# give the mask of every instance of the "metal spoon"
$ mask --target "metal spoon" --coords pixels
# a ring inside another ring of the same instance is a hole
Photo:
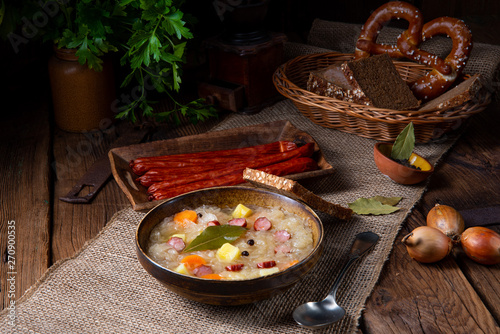
[[[293,313],[293,317],[298,324],[304,327],[311,328],[320,328],[328,326],[340,320],[345,314],[345,310],[335,302],[335,298],[337,290],[344,275],[352,264],[367,251],[377,243],[379,236],[372,232],[364,232],[356,235],[356,237],[351,247],[348,261],[342,269],[335,281],[327,297],[323,300],[319,302],[308,302],[297,307]]]

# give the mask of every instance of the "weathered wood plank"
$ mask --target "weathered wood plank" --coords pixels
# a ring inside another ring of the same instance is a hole
[[[498,125],[500,121],[500,102],[483,114],[478,115],[470,127],[460,146],[460,156],[456,159],[450,159],[450,167],[460,166],[456,169],[466,169],[468,176],[461,184],[463,190],[462,194],[466,194],[469,188],[467,197],[460,196],[460,192],[454,193],[454,203],[462,205],[461,209],[496,207],[500,206],[500,136],[498,132]],[[500,323],[500,265],[486,266],[478,264],[466,257],[462,250],[458,248],[456,259],[465,275],[497,322]],[[500,225],[487,226],[500,234]],[[495,221],[500,223],[500,217]],[[497,331],[500,331],[497,324]]]
[[[459,210],[476,209],[500,206],[500,137],[498,133],[498,125],[500,121],[500,103],[497,103],[483,113],[478,115],[474,118],[459,144],[447,160],[440,173],[448,176],[448,179],[443,179],[431,188],[427,197],[431,203],[440,199],[448,203]],[[465,257],[461,249],[457,248],[455,253],[458,264],[470,283],[474,288],[498,323],[500,319],[500,265],[490,266],[484,266],[476,263]],[[452,189],[448,189],[450,176],[457,179]],[[500,226],[488,226],[495,231],[500,232]]]
[[[473,285],[488,309],[498,322],[500,318],[500,265],[492,266],[486,266],[476,263],[465,256],[464,252],[458,252],[458,260],[461,268],[471,285]],[[498,233],[500,233],[500,226],[490,227]]]
[[[499,331],[498,324],[500,317],[499,277],[500,265],[492,266],[479,265],[460,255],[460,247],[453,252],[459,257],[450,257],[436,264],[425,265],[411,260],[400,240],[415,227],[425,224],[426,214],[436,202],[449,205],[459,210],[500,205],[500,139],[497,128],[500,120],[499,105],[492,105],[487,111],[474,117],[466,131],[455,147],[449,152],[432,177],[428,191],[403,227],[396,240],[393,251],[377,285],[367,303],[363,317],[362,328],[369,333],[401,333],[402,329],[410,333],[428,333],[449,332],[472,333],[493,333]]]
[[[411,228],[406,227],[398,237],[389,261],[383,272],[380,280],[368,301],[366,307],[363,326],[367,333],[465,333],[494,333],[497,328],[496,322],[474,289],[451,256],[437,264],[424,265],[410,259],[404,246],[400,241],[403,235],[415,227],[425,223],[423,216],[418,220],[412,219],[408,223]]]
[[[0,133],[0,154],[2,162],[0,166],[0,183],[2,204],[0,208],[0,240],[2,260],[0,266],[1,287],[0,298],[0,309],[7,307],[11,301],[16,300],[10,294],[14,288],[17,299],[45,272],[49,265],[49,240],[50,214],[49,157],[50,139],[49,114],[47,105],[42,103],[32,104],[23,103],[17,106],[7,121],[3,120]]]
[[[54,159],[52,165],[55,171],[53,228],[52,233],[52,249],[51,258],[53,262],[72,256],[89,240],[96,236],[114,214],[121,209],[130,205],[124,195],[111,178],[90,204],[74,204],[60,201],[59,197],[66,195],[98,158],[102,155],[107,153],[109,146],[119,133],[118,128],[114,126],[108,130],[89,134],[68,133],[55,129],[53,153]]]

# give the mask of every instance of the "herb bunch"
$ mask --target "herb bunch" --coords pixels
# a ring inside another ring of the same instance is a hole
[[[58,48],[77,49],[76,56],[78,56],[79,63],[97,71],[102,71],[102,56],[109,52],[117,52],[120,42],[118,38],[122,19],[127,15],[120,3],[110,0],[101,1],[83,0],[78,1],[69,1],[61,2],[60,8],[61,14],[54,17],[53,25],[53,29],[49,30],[44,37],[44,41],[56,41]]]
[[[132,34],[125,45],[126,52],[121,59],[121,65],[130,65],[131,71],[122,82],[122,87],[128,86],[133,79],[139,84],[140,92],[140,98],[124,107],[117,117],[136,120],[134,111],[137,107],[143,111],[143,116],[149,117],[153,116],[160,121],[173,120],[175,124],[179,122],[178,113],[189,118],[193,122],[201,121],[215,115],[215,109],[208,106],[200,99],[184,104],[177,102],[170,92],[178,92],[182,81],[182,66],[184,62],[187,40],[194,37],[183,19],[184,14],[178,6],[183,2],[175,3],[171,0],[123,0],[122,5],[127,6],[128,10],[135,13],[136,20],[130,22],[129,30]],[[175,104],[175,109],[165,112],[153,114],[153,109],[150,105],[151,101],[146,100],[146,82],[150,83],[158,92],[167,94]]]
[[[214,107],[205,105],[203,98],[183,104],[175,100],[172,93],[179,91],[182,81],[182,67],[185,62],[185,56],[187,41],[194,37],[184,21],[184,14],[180,7],[184,1],[179,0],[34,0],[19,5],[15,2],[2,2],[1,11],[10,15],[0,15],[0,30],[6,30],[7,23],[22,21],[18,18],[35,18],[38,13],[49,13],[50,17],[45,25],[36,29],[38,33],[36,37],[42,37],[44,42],[55,42],[58,47],[76,49],[79,62],[97,71],[102,71],[103,56],[109,53],[115,52],[121,55],[120,65],[128,70],[121,88],[133,86],[139,92],[138,97],[119,108],[117,117],[137,122],[137,113],[142,111],[142,116],[146,118],[154,118],[159,121],[171,121],[179,123],[179,113],[194,122],[201,121],[216,115]],[[157,113],[153,112],[152,101],[146,99],[147,90],[152,89],[167,95],[173,100],[175,107],[172,111]],[[12,29],[7,34],[8,39],[17,46],[27,40],[21,36],[20,32],[16,35]],[[26,22],[21,27],[26,30]]]

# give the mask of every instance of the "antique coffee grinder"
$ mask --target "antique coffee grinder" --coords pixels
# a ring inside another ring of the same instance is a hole
[[[219,0],[220,17],[223,21],[226,30],[221,34],[207,39],[204,44],[207,50],[209,67],[209,80],[199,85],[199,95],[211,103],[215,104],[224,109],[249,114],[258,112],[264,107],[276,101],[278,94],[272,82],[272,77],[275,70],[283,61],[283,45],[286,39],[285,34],[267,32],[263,27],[269,0],[258,1],[254,0]]]

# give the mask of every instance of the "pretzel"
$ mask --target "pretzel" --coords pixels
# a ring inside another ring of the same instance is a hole
[[[373,12],[364,25],[356,45],[355,59],[368,57],[372,54],[388,53],[393,58],[401,58],[405,57],[431,66],[444,74],[451,74],[452,72],[450,65],[446,64],[442,59],[428,52],[423,51],[418,48],[422,40],[423,19],[419,9],[408,3],[397,1],[393,1],[383,5]],[[394,18],[403,18],[409,22],[409,27],[397,39],[397,46],[376,44],[375,41],[378,36],[383,25]]]
[[[355,59],[368,57],[372,54],[388,53],[392,58],[408,58],[420,63],[432,67],[431,71],[418,79],[411,87],[414,94],[417,98],[425,101],[430,100],[440,95],[447,90],[461,73],[469,56],[472,45],[472,38],[470,30],[463,21],[448,17],[441,17],[424,24],[420,11],[411,4],[400,1],[393,1],[385,4],[376,9],[370,16],[363,27],[360,35],[356,44]],[[382,45],[375,42],[384,24],[395,18],[403,18],[409,22],[409,27],[397,39],[397,45]],[[444,60],[436,55],[419,49],[420,42],[439,34],[445,34],[453,40],[453,47],[450,53]]]
[[[370,16],[363,27],[360,35],[356,44],[356,49],[354,55],[356,59],[369,57],[372,54],[388,53],[393,58],[401,58],[405,56],[396,45],[384,45],[375,43],[376,40],[383,26],[392,19],[397,19],[402,18],[409,22],[409,28],[401,34],[398,39],[404,39],[408,44],[408,48],[417,48],[421,41],[422,35],[423,20],[420,11],[415,7],[408,3],[400,1],[393,1],[385,4],[376,9]]]
[[[447,90],[461,73],[466,63],[472,48],[472,36],[471,32],[465,23],[461,20],[449,17],[440,17],[429,22],[424,25],[422,31],[422,39],[425,40],[439,34],[444,34],[451,38],[453,42],[453,46],[448,56],[444,59],[444,63],[452,69],[451,73],[445,73],[438,68],[433,62],[437,59],[441,59],[436,56],[428,62],[412,58],[418,62],[426,64],[434,69],[421,77],[413,84],[411,88],[415,96],[419,99],[426,100],[430,100],[440,95]]]

